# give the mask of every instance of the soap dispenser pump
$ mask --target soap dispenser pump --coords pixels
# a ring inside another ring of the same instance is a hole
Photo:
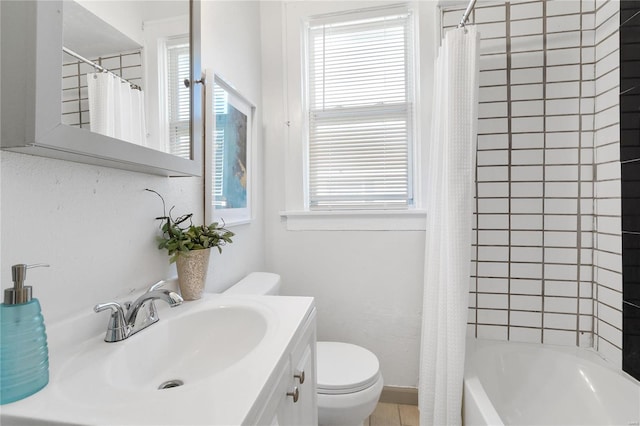
[[[49,380],[49,369],[47,337],[40,305],[38,300],[32,297],[32,288],[24,285],[27,269],[38,267],[46,267],[50,265],[42,264],[27,265],[23,264],[12,265],[12,277],[14,286],[5,290],[4,295],[4,303],[0,304],[1,323],[0,336],[0,405],[20,400],[37,392],[46,386]]]

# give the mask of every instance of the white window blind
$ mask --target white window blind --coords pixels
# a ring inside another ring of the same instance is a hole
[[[413,46],[413,21],[408,10],[393,9],[345,14],[338,17],[312,19],[309,23],[308,36],[307,88],[308,102],[308,140],[307,163],[308,202],[310,210],[353,209],[391,209],[406,208],[413,204],[412,161],[414,99]]]
[[[167,96],[169,108],[169,153],[188,159],[191,159],[190,122],[190,89],[184,85],[184,80],[190,78],[190,51],[188,42],[178,42],[167,45]]]
[[[225,135],[224,126],[218,126],[216,123],[214,134],[214,154],[212,157],[212,169],[214,172],[212,190],[212,195],[213,205],[217,207],[226,207],[226,203],[223,199],[224,187],[224,165]],[[213,86],[213,106],[214,116],[217,122],[219,117],[225,116],[228,112],[228,92],[214,81]]]

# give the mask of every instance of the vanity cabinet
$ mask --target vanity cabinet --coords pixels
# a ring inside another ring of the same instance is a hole
[[[316,325],[315,310],[313,310],[297,334],[290,352],[286,355],[282,366],[278,374],[277,384],[272,388],[272,392],[256,424],[265,425],[293,426],[302,425],[318,425],[317,408],[316,365]]]

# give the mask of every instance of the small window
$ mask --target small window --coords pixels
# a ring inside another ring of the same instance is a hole
[[[410,11],[386,8],[313,18],[308,22],[306,74],[306,89],[308,121],[307,170],[307,202],[310,210],[369,209],[405,209],[414,205],[412,172],[415,104],[413,20]]]

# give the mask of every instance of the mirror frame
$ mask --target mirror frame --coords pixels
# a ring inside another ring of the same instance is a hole
[[[203,176],[203,84],[191,84],[191,159],[185,159],[163,152],[67,125],[61,124],[62,102],[62,59],[63,33],[62,20],[63,0],[46,0],[42,1],[2,1],[0,5],[1,51],[1,127],[0,148],[16,152],[165,176]],[[191,82],[202,80],[200,53],[200,0],[190,0]]]

